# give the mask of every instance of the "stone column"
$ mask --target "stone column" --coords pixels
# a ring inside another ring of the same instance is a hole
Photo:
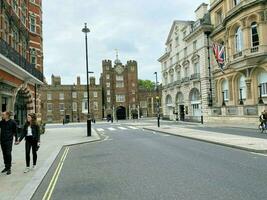
[[[151,97],[151,111],[153,117],[154,115],[154,104],[153,97]]]
[[[245,81],[247,90],[246,93],[246,99],[248,100],[252,99],[252,96],[251,91],[252,93],[251,88],[251,79],[246,79]]]
[[[139,105],[137,106],[138,112],[138,119],[140,119],[140,106]]]
[[[129,105],[128,115],[129,117],[127,118],[131,119],[131,106]]]

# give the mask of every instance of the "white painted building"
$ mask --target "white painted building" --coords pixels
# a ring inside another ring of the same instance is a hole
[[[200,121],[202,116],[208,115],[208,102],[210,86],[209,77],[209,67],[208,54],[207,35],[211,30],[210,19],[207,8],[208,5],[203,3],[198,8],[195,12],[196,16],[196,21],[185,21],[175,20],[172,25],[171,29],[166,42],[166,52],[157,60],[161,63],[162,69],[162,81],[163,85],[162,98],[163,117],[172,120]]]

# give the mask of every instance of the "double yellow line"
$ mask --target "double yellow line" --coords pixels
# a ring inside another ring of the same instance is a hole
[[[56,185],[57,181],[63,166],[65,160],[69,150],[69,147],[66,147],[58,165],[55,172],[54,172],[53,176],[45,193],[42,199],[43,200],[50,200],[52,194]]]

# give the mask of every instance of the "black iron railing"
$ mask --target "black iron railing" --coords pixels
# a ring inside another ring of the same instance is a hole
[[[34,64],[31,64],[15,50],[10,46],[7,42],[0,38],[0,54],[1,54],[13,62],[26,71],[35,77],[39,80],[43,82],[44,78],[43,75],[44,74],[37,69],[36,69]]]

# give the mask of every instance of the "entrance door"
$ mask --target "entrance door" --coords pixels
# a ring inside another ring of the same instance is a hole
[[[2,97],[2,104],[1,111],[4,112],[7,110],[7,106],[8,102],[6,101],[8,101],[7,97]]]
[[[118,120],[125,120],[126,118],[126,108],[122,106],[121,106],[117,108],[116,115]]]
[[[180,120],[183,121],[185,120],[185,112],[184,105],[179,105],[179,108]]]
[[[21,91],[19,91],[16,97],[15,108],[15,115],[14,117],[18,125],[20,125],[20,126],[24,124],[26,120],[27,114],[27,101],[26,103],[27,98],[25,98],[24,93]]]

